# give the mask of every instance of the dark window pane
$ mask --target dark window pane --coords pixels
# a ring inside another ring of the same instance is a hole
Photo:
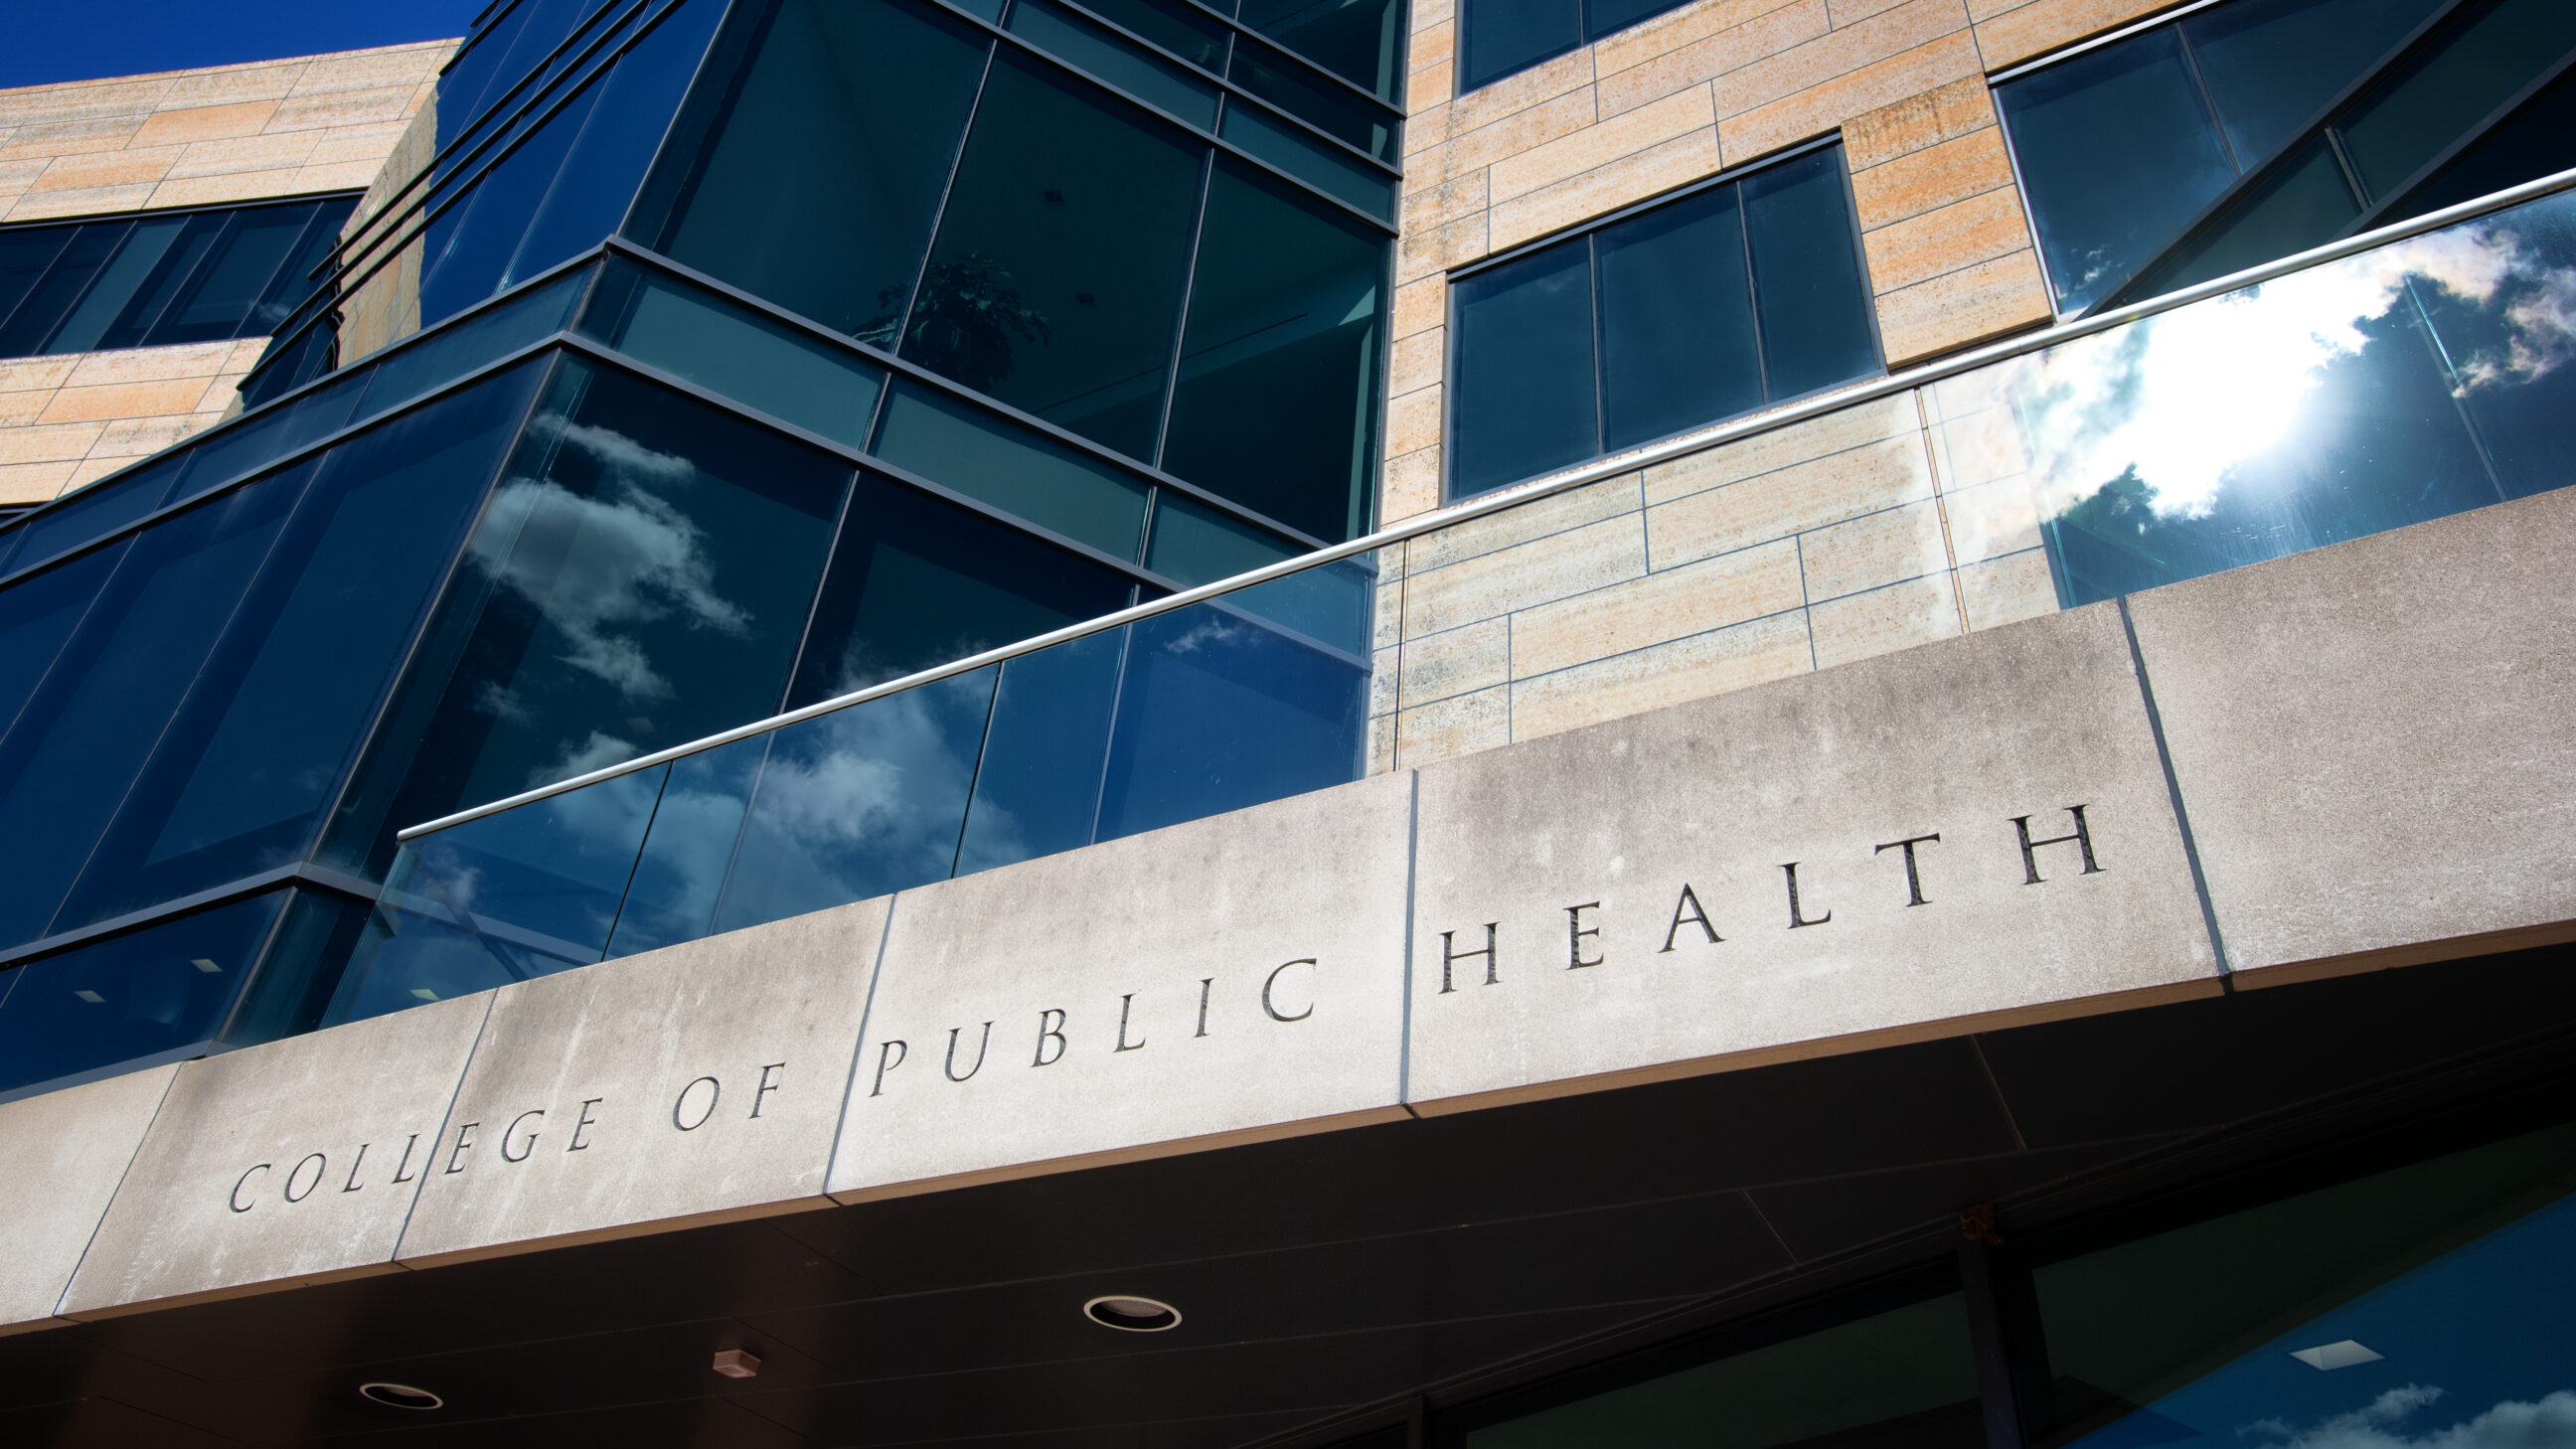
[[[140,535],[0,748],[0,877],[11,884],[0,896],[0,941],[17,943],[41,934],[260,565],[310,471],[300,468],[168,520]]]
[[[1469,0],[1461,14],[1462,51],[1460,91],[1473,90],[1583,44],[1582,21],[1578,0]]]
[[[2309,141],[2230,202],[2224,212],[2121,295],[2128,300],[2173,291],[2284,257],[2333,239],[2358,216],[2360,208],[2323,137]]]
[[[245,900],[32,962],[0,975],[0,1091],[205,1042],[216,1036],[229,1005],[248,979],[287,894],[281,891]]]
[[[1097,835],[1106,840],[1347,782],[1359,776],[1367,671],[1291,641],[1215,604],[1202,604],[1134,624]]]
[[[1239,45],[1230,64],[1230,76],[1238,86],[1381,160],[1393,160],[1396,118],[1388,111],[1323,82],[1296,63],[1249,39]]]
[[[1215,582],[1296,557],[1303,549],[1272,533],[1166,490],[1157,501],[1148,566],[1185,587]],[[1228,605],[1359,656],[1368,651],[1370,571],[1354,561],[1311,568],[1227,595]]]
[[[0,740],[4,740],[24,705],[44,678],[123,551],[121,545],[103,549],[62,567],[22,580],[0,594]]]
[[[559,329],[587,279],[587,273],[577,272],[501,302],[476,317],[392,354],[373,368],[354,416],[361,419],[377,416],[552,333]]]
[[[141,518],[157,509],[188,460],[184,454],[130,469],[77,492],[31,519],[23,528],[24,541],[12,567],[28,567],[104,535],[114,529]]]
[[[490,296],[503,285],[508,266],[603,89],[595,81],[476,183],[471,198],[431,225],[423,254],[419,325],[428,327]]]
[[[2576,415],[2576,371],[2543,338],[2576,265],[2576,197],[2563,192],[2460,228],[2496,250],[2484,253],[2504,263],[2490,286],[2462,285],[2456,292],[2440,280],[2441,247],[2453,233],[2438,233],[2425,244],[2434,249],[2409,290],[2428,308],[2449,368],[2445,378],[2471,418],[2496,465],[2504,494],[2517,497],[2566,486],[2576,478],[2576,432],[2567,425]],[[2576,110],[2576,83],[2562,81],[2556,88],[2562,115]],[[2553,137],[2560,145],[2576,134],[2573,126]]]
[[[2377,219],[2383,223],[2421,215],[2483,196],[2529,180],[2576,167],[2576,71],[2563,74],[2402,199],[2392,210]]]
[[[206,212],[187,217],[184,229],[164,253],[157,268],[128,307],[104,331],[98,344],[102,348],[139,347],[185,292],[223,236],[230,218],[227,212]]]
[[[188,224],[187,217],[145,218],[132,226],[114,257],[102,269],[95,284],[60,326],[45,350],[57,354],[99,349],[112,321],[135,304],[151,273]]]
[[[1863,274],[1837,147],[1749,175],[1741,187],[1770,399],[1780,400],[1874,372],[1879,364],[1872,332],[1869,290]]]
[[[0,230],[0,338],[13,335],[8,327],[18,306],[30,293],[79,228],[67,226],[41,228]]]
[[[500,281],[505,288],[563,262],[617,231],[724,11],[722,0],[689,0],[621,58],[528,230],[516,257]]]
[[[694,164],[697,171],[665,236],[664,251],[693,267],[827,325],[889,345],[914,281],[990,43],[925,8],[894,0],[782,0],[736,96]]]
[[[953,873],[977,758],[989,718],[997,669],[988,667],[777,730],[760,778],[716,921],[719,932],[848,903],[947,878]]]
[[[2439,0],[2233,0],[2188,16],[2181,24],[2240,165],[2254,168],[2287,143],[2329,101],[2354,82],[2436,8]]]
[[[380,859],[384,833],[760,718],[777,709],[851,472],[847,465],[623,374],[565,363],[465,550],[466,563],[431,629],[330,848],[338,859]]]
[[[353,377],[317,390],[267,414],[239,424],[194,447],[185,455],[186,467],[169,491],[169,502],[190,497],[259,468],[345,426],[364,384],[364,377]]]
[[[1211,185],[1164,462],[1165,469],[1287,525],[1333,542],[1353,536],[1365,526],[1375,442],[1383,240],[1231,164],[1219,164]]]
[[[766,733],[672,761],[605,954],[612,958],[700,938],[711,930],[715,908],[734,855],[750,796],[772,738]]]
[[[255,1045],[316,1029],[357,939],[372,912],[365,903],[317,891],[293,890],[271,946],[220,1039],[232,1046]]]
[[[1214,72],[1224,66],[1229,30],[1180,0],[1087,0],[1085,8],[1202,68]]]
[[[1381,220],[1391,220],[1394,212],[1395,178],[1249,104],[1239,103],[1229,107],[1219,134],[1246,152]]]
[[[303,234],[309,215],[300,208],[269,208],[237,213],[211,252],[143,341],[153,346],[227,338],[238,334]]]
[[[889,400],[875,452],[886,461],[1025,520],[1124,559],[1135,559],[1144,521],[1148,485],[1121,469],[928,386],[901,380]]]
[[[24,356],[39,353],[115,251],[129,227],[123,223],[80,226],[0,331],[0,356]]]
[[[254,307],[241,336],[272,334],[303,302],[323,285],[315,270],[339,239],[340,230],[354,209],[357,197],[319,203],[313,210],[307,229],[259,302]]]
[[[1033,44],[1179,118],[1203,128],[1215,125],[1217,88],[1112,33],[1044,0],[1022,0],[1013,7],[1008,28]]]
[[[1137,458],[1152,457],[1200,188],[1202,147],[1189,144],[1120,103],[1007,54],[994,65],[900,349],[908,359]]]
[[[1726,185],[1602,230],[1597,241],[1602,332],[1605,444],[1613,450],[1756,407],[1764,400],[1737,189]]]
[[[2374,200],[2383,197],[2576,47],[2576,7],[2559,0],[2487,0],[2447,23],[2442,36],[2356,103],[2337,125],[2358,175]]]
[[[789,708],[798,707],[1052,631],[1127,606],[1131,584],[1113,570],[891,481],[863,477],[823,588]]]
[[[462,540],[536,379],[524,368],[334,449],[89,864],[56,930],[112,916],[301,858],[348,766],[349,758]]]
[[[862,448],[886,371],[844,350],[737,306],[700,289],[620,264],[588,309],[584,330],[642,361],[851,448]]]
[[[1594,456],[1599,449],[1595,403],[1591,268],[1585,239],[1576,239],[1461,280],[1452,285],[1457,382],[1452,417],[1451,497],[1466,497]]]
[[[1688,0],[1585,0],[1586,40],[1599,40],[1655,16],[1676,8]]]
[[[1403,5],[1400,0],[1243,0],[1238,15],[1239,21],[1318,65],[1387,100],[1396,99]]]
[[[2171,29],[2156,29],[1997,87],[1998,104],[2011,138],[2060,310],[2085,309],[2151,259],[2179,229],[2232,182],[2234,175]]]
[[[1108,630],[1005,663],[961,847],[957,874],[965,874],[1090,844],[1127,630]]]

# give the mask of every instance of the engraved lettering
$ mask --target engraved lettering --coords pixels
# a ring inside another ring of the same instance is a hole
[[[1682,887],[1668,930],[1666,940],[1657,954],[1670,953],[1674,948],[1674,940],[1680,925],[1687,921],[1694,923],[1702,930],[1709,945],[1722,943],[1724,938],[1718,934],[1691,886],[1686,882]]]
[[[1909,892],[1908,907],[1928,904],[1922,890],[1915,847],[1919,844],[1937,842],[1942,838],[1937,832],[1878,845],[1874,849],[1874,856],[1892,848],[1901,849]]]
[[[1822,916],[1812,919],[1805,918],[1801,912],[1799,888],[1796,872],[1798,862],[1791,862],[1782,867],[1786,877],[1789,903],[1790,925],[1792,929],[1823,924],[1831,920],[1832,914],[1829,908]]]
[[[345,1185],[340,1191],[346,1193],[361,1190],[362,1185],[357,1182],[358,1171],[363,1163],[364,1155],[370,1144],[362,1143],[354,1160]]]
[[[1581,912],[1600,908],[1601,903],[1597,901],[1565,908],[1569,918],[1569,958],[1568,969],[1580,969],[1603,964],[1604,956],[1584,960],[1582,943],[1586,937],[1599,937],[1599,927],[1584,927],[1581,923]]]
[[[601,1103],[605,1099],[584,1099],[566,1150],[570,1152],[584,1150],[590,1145],[582,1140],[582,1134],[588,1126],[597,1124],[595,1119],[590,1116],[590,1108]]]
[[[542,1119],[546,1114],[543,1109],[535,1109],[523,1113],[513,1120],[507,1129],[500,1150],[505,1162],[523,1162],[532,1152],[539,1133],[534,1128],[528,1130],[518,1152],[514,1155],[511,1150],[512,1138],[518,1134],[522,1124],[528,1122],[531,1118]]]
[[[889,1070],[902,1064],[908,1055],[908,1044],[902,1039],[889,1039],[881,1044],[880,1059],[870,1097],[881,1096],[884,1077]]]
[[[1496,935],[1498,923],[1489,922],[1484,925],[1486,943],[1482,951],[1455,952],[1453,946],[1454,931],[1441,933],[1443,955],[1441,995],[1453,992],[1452,963],[1482,955],[1486,964],[1486,985],[1497,984]]]
[[[239,1201],[239,1193],[252,1174],[272,1170],[272,1164],[263,1162],[247,1169],[238,1180],[228,1199],[228,1204],[233,1213],[247,1213],[255,1204],[244,1204]]]
[[[1282,1012],[1274,1000],[1274,989],[1282,973],[1295,966],[1317,967],[1315,958],[1303,958],[1283,963],[1273,969],[1265,980],[1261,995],[1264,1012],[1273,1020],[1285,1023],[1306,1020],[1314,1014],[1315,1004],[1311,991],[1304,1011],[1291,1015]]]
[[[1068,1016],[1063,1010],[1050,1008],[1042,1011],[1036,1054],[1032,1066],[1042,1067],[1061,1059],[1067,1049],[1067,1040],[1062,1030]],[[1055,1044],[1054,1055],[1048,1055],[1047,1044],[1051,1039]]]
[[[2104,873],[2096,860],[2084,813],[2086,805],[2078,804],[2066,808],[2073,818],[2074,828],[2072,834],[2038,840],[2031,838],[2028,816],[2016,817],[2011,822],[2015,827],[2026,872],[2025,884],[2040,884],[2043,879],[2036,864],[2035,850],[2040,847],[2071,842],[2077,844],[2083,865],[2079,874]]]
[[[391,1181],[396,1185],[415,1180],[417,1175],[406,1175],[409,1158],[417,1142],[418,1134],[410,1134],[407,1138],[406,1145],[401,1159],[397,1165],[397,1171]]]
[[[1147,1043],[1141,1039],[1132,1043],[1127,1041],[1128,1028],[1134,992],[1122,996],[1122,1009],[1114,1052],[1123,1052],[1142,1048]]]
[[[686,1084],[676,1098],[672,1113],[673,1124],[679,1131],[687,1132],[696,1130],[712,1117],[720,1096],[720,1084],[714,1076],[701,1076]],[[688,1110],[687,1105],[696,1088],[701,1085],[708,1087],[704,1109],[698,1112],[694,1121],[682,1121]]]
[[[324,1153],[316,1152],[299,1161],[291,1171],[283,1191],[285,1201],[292,1203],[303,1201],[317,1187],[328,1165]],[[311,1179],[299,1193],[296,1184],[306,1165],[311,1165],[314,1170]]]
[[[472,1145],[471,1132],[479,1126],[479,1122],[470,1122],[460,1125],[458,1138],[451,1153],[451,1157],[443,1175],[451,1175],[462,1171],[460,1160],[463,1154]]]
[[[760,1070],[760,1077],[756,1086],[754,1100],[749,1118],[757,1119],[761,1116],[763,1103],[766,1094],[779,1089],[771,1080],[771,1072],[783,1072],[784,1062],[763,1064]]]
[[[1207,1025],[1207,1016],[1213,978],[1202,978],[1201,983],[1202,989],[1199,1002],[1197,1027],[1193,1037],[1204,1037],[1208,1036]]]
[[[954,1060],[959,1037],[963,1027],[952,1029],[943,1071],[950,1082],[963,1082],[971,1078],[979,1071],[987,1053],[993,1022],[988,1020],[983,1026],[983,1031],[974,1063],[964,1075],[957,1074],[954,1069]]]

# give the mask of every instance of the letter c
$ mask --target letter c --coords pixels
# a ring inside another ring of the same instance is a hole
[[[272,1170],[272,1163],[260,1163],[245,1171],[237,1182],[228,1200],[231,1211],[235,1213],[244,1213],[250,1210],[252,1205],[246,1205],[239,1202],[239,1191],[252,1174]]]
[[[1304,1011],[1293,1015],[1282,1013],[1274,1003],[1272,992],[1279,976],[1289,968],[1297,965],[1318,966],[1315,958],[1303,958],[1284,963],[1274,969],[1265,980],[1261,995],[1262,1006],[1266,1014],[1276,1021],[1285,1022],[1301,1021],[1313,1015],[1315,1007],[1311,998]]]

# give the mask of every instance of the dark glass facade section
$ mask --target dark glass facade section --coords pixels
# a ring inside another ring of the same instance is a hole
[[[254,337],[272,332],[321,280],[313,275],[356,203],[353,196],[259,206],[0,229],[0,356],[53,354]]]
[[[219,1036],[245,984],[250,981],[290,892],[276,891],[185,916],[0,972],[0,1091],[133,1059],[202,1048]]]
[[[1685,0],[1464,0],[1460,7],[1461,56],[1458,88],[1461,94],[1482,87],[1678,7]]]
[[[1450,422],[1450,496],[1469,496],[1609,452],[1872,374],[1880,362],[1839,147],[1825,147],[1686,195],[1456,280],[1452,285],[1454,389]]]

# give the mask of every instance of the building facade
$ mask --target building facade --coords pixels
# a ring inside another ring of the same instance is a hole
[[[1369,1446],[2576,1445],[2576,1099],[2568,1095],[2576,868],[2576,474],[2576,14],[2542,0],[1692,0],[1242,0],[498,0],[459,42],[1,93],[0,613],[0,1430],[19,1443],[568,1443]]]

